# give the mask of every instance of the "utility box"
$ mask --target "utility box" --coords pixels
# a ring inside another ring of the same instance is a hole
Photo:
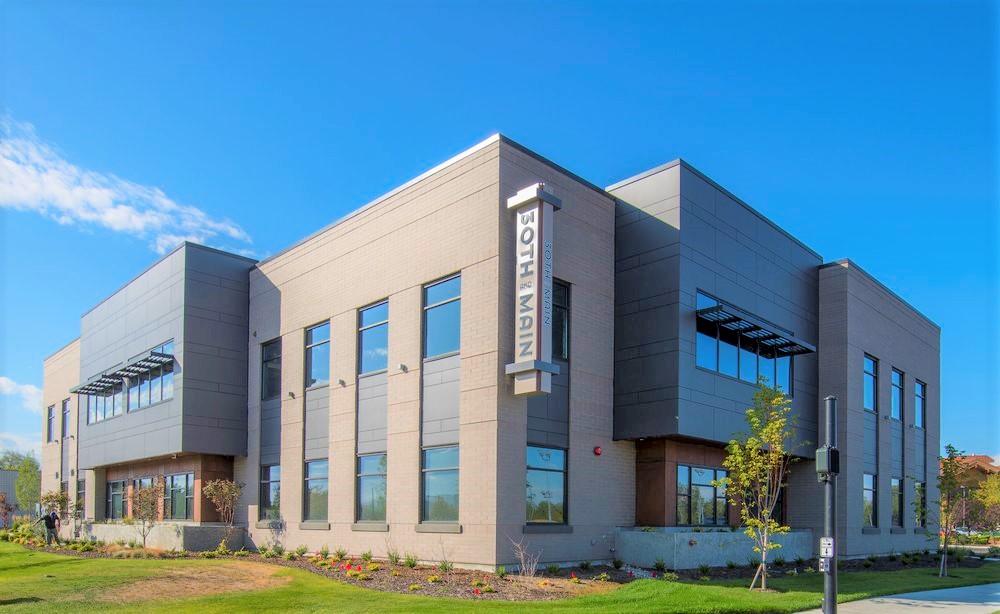
[[[822,446],[816,452],[815,466],[817,474],[828,474],[835,475],[840,473],[840,462],[839,451],[836,447]]]

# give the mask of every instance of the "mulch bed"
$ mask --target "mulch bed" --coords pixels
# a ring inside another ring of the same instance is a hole
[[[662,573],[646,570],[624,568],[620,570],[610,566],[592,566],[587,570],[564,568],[554,575],[540,570],[534,579],[511,574],[502,578],[491,572],[457,569],[444,573],[436,566],[419,565],[414,568],[377,561],[379,569],[370,572],[368,564],[356,557],[342,561],[306,556],[290,560],[279,557],[266,558],[257,553],[249,553],[243,556],[219,556],[216,560],[252,561],[299,569],[332,579],[365,588],[395,593],[506,601],[539,601],[561,599],[578,595],[608,591],[641,577],[662,577]],[[905,569],[934,567],[938,565],[939,555],[933,552],[926,555],[920,554],[907,555],[905,564],[902,555],[869,559],[841,560],[839,568],[841,572],[868,571],[893,571]],[[710,568],[707,573],[700,569],[676,571],[678,578],[685,581],[747,579],[754,575],[754,568],[747,566]],[[62,548],[47,548],[28,545],[30,549],[88,558],[116,558],[143,557],[142,551],[118,547],[109,552],[79,552]],[[776,564],[772,561],[769,565],[769,578],[801,574],[807,568],[815,569],[818,563],[813,559]],[[984,561],[966,556],[960,563],[951,557],[949,567],[980,567]],[[150,550],[148,558],[201,558],[196,554],[177,555],[170,552]],[[431,576],[436,576],[438,581],[430,581]],[[355,577],[360,572],[364,577]],[[486,586],[494,590],[489,593]]]

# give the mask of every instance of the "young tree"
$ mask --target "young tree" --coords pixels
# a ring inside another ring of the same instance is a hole
[[[745,411],[749,431],[727,445],[727,458],[722,462],[729,475],[715,482],[717,487],[725,487],[727,498],[739,511],[744,531],[754,544],[753,550],[760,554],[760,562],[750,586],[752,591],[759,577],[761,590],[767,590],[768,551],[781,547],[772,538],[788,532],[791,528],[775,520],[774,513],[793,460],[791,454],[795,433],[790,401],[779,388],[770,387],[762,377],[754,396],[754,405]]]
[[[233,526],[235,518],[235,512],[245,484],[241,482],[225,479],[218,479],[207,482],[202,488],[202,495],[212,502],[219,514],[221,519],[226,525],[225,542],[228,547],[233,531]]]
[[[41,494],[39,501],[42,507],[43,513],[48,511],[55,510],[62,516],[66,511],[68,504],[68,494],[60,490],[55,491],[47,491]]]
[[[981,507],[980,518],[982,524],[992,532],[1000,528],[1000,473],[995,473],[988,476],[979,486],[975,491],[974,498]]]
[[[15,493],[18,506],[21,510],[31,513],[39,502],[41,490],[40,486],[41,480],[39,462],[32,456],[24,456],[17,467],[18,475],[15,482]]]
[[[149,487],[134,487],[131,491],[129,498],[131,515],[134,523],[133,525],[142,538],[143,548],[146,549],[147,539],[159,519],[159,507],[164,495],[164,482],[156,476]]]
[[[939,577],[948,577],[948,549],[950,540],[954,533],[962,514],[963,508],[963,477],[969,466],[963,461],[964,451],[958,451],[952,444],[946,444],[945,449],[945,456],[939,458],[940,464],[938,479],[938,484],[940,496],[939,507],[939,521],[942,540],[942,552],[939,570]]]
[[[24,453],[13,450],[4,450],[0,452],[0,469],[5,470],[17,470],[22,462],[27,458],[34,458],[33,453]]]

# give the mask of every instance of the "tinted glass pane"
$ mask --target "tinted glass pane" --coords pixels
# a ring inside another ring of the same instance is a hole
[[[876,363],[872,358],[865,356],[864,361],[864,369],[865,371],[873,374],[876,373]]]
[[[692,468],[691,470],[692,474],[691,479],[692,484],[697,485],[711,485],[711,483],[714,478],[714,472],[712,469],[698,468]]]
[[[696,293],[696,309],[701,309],[716,306],[718,305],[718,302],[714,299],[700,292]]]
[[[553,281],[553,303],[558,306],[565,307],[569,307],[569,286],[563,283]]]
[[[144,374],[139,376],[139,408],[149,405],[149,379],[147,375]]]
[[[713,370],[718,370],[718,359],[717,352],[718,344],[714,334],[710,335],[700,329],[697,333],[696,354],[696,362],[697,366]]]
[[[914,423],[918,428],[922,428],[924,423],[924,416],[925,406],[924,399],[922,396],[922,384],[917,384],[917,396],[915,397],[914,410]]]
[[[424,472],[424,520],[431,521],[458,521],[458,470],[449,470],[447,471]]]
[[[377,475],[360,476],[358,483],[358,493],[359,501],[358,520],[363,521],[384,521],[386,517],[386,477]]]
[[[677,491],[679,495],[685,495],[689,494],[689,486],[690,482],[689,467],[679,465],[677,469]]]
[[[328,461],[325,460],[321,461],[311,461],[306,463],[306,478],[324,478],[328,477]]]
[[[280,357],[281,349],[280,340],[276,340],[262,345],[262,357],[265,362]]]
[[[425,319],[424,358],[460,351],[460,331],[461,301],[454,301],[425,310]]]
[[[151,403],[155,403],[162,400],[161,391],[161,383],[160,370],[156,369],[151,372],[150,397]]]
[[[902,506],[900,485],[900,481],[897,479],[891,479],[891,490],[892,520],[893,526],[902,526]]]
[[[875,380],[873,376],[865,374],[864,379],[864,408],[868,410],[874,411],[876,407],[876,399]]]
[[[738,375],[738,353],[735,341],[728,338],[720,333],[719,354],[719,372],[735,377]]]
[[[261,477],[262,481],[276,481],[280,480],[280,465],[274,465],[262,467],[261,472]]]
[[[128,410],[134,410],[139,408],[139,392],[138,379],[134,377],[129,379],[128,406]]]
[[[688,496],[679,496],[677,502],[677,525],[686,525],[691,524],[689,511],[690,501]]]
[[[360,369],[359,373],[363,374],[386,369],[388,364],[388,325],[384,324],[364,330],[360,333],[361,338],[360,345]]]
[[[365,327],[388,320],[388,302],[384,302],[377,305],[362,310],[360,315],[361,327]]]
[[[758,372],[759,376],[766,378],[766,383],[770,386],[774,386],[776,381],[775,372],[775,359],[762,353],[758,357]]]
[[[780,356],[776,359],[775,372],[775,380],[777,387],[780,387],[788,395],[791,391],[791,356]]]
[[[167,400],[173,398],[173,383],[174,379],[173,364],[163,365],[162,372],[162,399]]]
[[[306,387],[329,384],[330,346],[329,342],[324,344],[314,346],[307,349],[306,362]]]
[[[461,293],[461,277],[460,276],[425,287],[424,307],[429,306],[451,299],[459,297]]]
[[[874,489],[874,476],[869,474],[864,474],[863,479],[863,488],[868,489]]]
[[[568,309],[564,307],[554,307],[553,312],[552,335],[552,352],[553,358],[565,360],[569,360],[569,316]]]
[[[328,496],[328,483],[326,479],[311,479],[306,482],[307,486],[304,515],[306,520],[327,520]]]
[[[891,416],[897,419],[901,417],[902,395],[902,389],[894,385],[891,391]]]
[[[870,527],[875,526],[874,509],[874,501],[873,492],[866,490],[863,494],[863,526]]]
[[[459,447],[446,447],[444,448],[434,448],[424,450],[424,469],[454,468],[459,466]]]
[[[526,517],[528,522],[562,523],[564,519],[564,472],[549,471],[527,470],[527,486],[526,497],[527,513]]]
[[[757,358],[755,346],[753,343],[747,340],[742,340],[739,353],[739,363],[740,379],[749,382],[756,383],[757,379]]]
[[[561,471],[565,469],[565,451],[560,449],[555,449],[535,447],[528,447],[526,457],[527,466],[532,468],[543,469],[552,469]]]
[[[715,520],[715,500],[714,489],[710,486],[692,486],[692,511],[693,517],[690,523],[697,525],[710,524],[714,524]]]
[[[382,474],[386,473],[386,454],[381,454],[379,455],[369,455],[359,457],[359,474]]]
[[[311,345],[329,340],[329,335],[330,327],[329,322],[321,325],[311,328],[306,331],[306,345]]]

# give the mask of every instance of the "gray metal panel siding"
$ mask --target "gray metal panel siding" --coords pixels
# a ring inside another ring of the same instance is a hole
[[[863,465],[866,473],[872,474],[877,473],[878,465],[878,417],[875,413],[869,412],[864,413],[864,450]]]
[[[15,489],[15,485],[18,474],[18,472],[13,470],[0,470],[0,492],[6,492],[6,500],[8,504],[16,507],[17,505]]]
[[[556,361],[560,368],[560,373],[552,377],[552,392],[548,394],[529,397],[527,401],[527,440],[529,444],[535,444],[565,448],[569,448],[569,393],[570,389],[569,372],[569,362]]]
[[[322,459],[329,457],[329,426],[330,422],[329,403],[329,386],[323,386],[305,391],[305,424],[304,428],[305,448],[305,460]]]
[[[423,365],[422,380],[422,415],[421,434],[423,446],[435,446],[459,443],[459,397],[460,356],[456,355],[425,361]]]
[[[281,436],[281,403],[279,398],[265,401],[261,401],[260,455],[262,465],[280,464]]]
[[[182,452],[246,455],[246,426],[248,275],[252,261],[187,243],[157,263],[81,318],[81,383],[168,340],[174,339],[175,370],[173,399],[88,426],[85,408],[80,408],[79,469],[84,469]]]
[[[904,474],[903,464],[904,460],[903,449],[903,437],[902,426],[900,422],[895,420],[890,420],[889,426],[890,448],[890,471],[891,477],[903,478]]]
[[[362,454],[387,451],[387,423],[388,399],[387,372],[375,374],[358,378],[357,453]]]

